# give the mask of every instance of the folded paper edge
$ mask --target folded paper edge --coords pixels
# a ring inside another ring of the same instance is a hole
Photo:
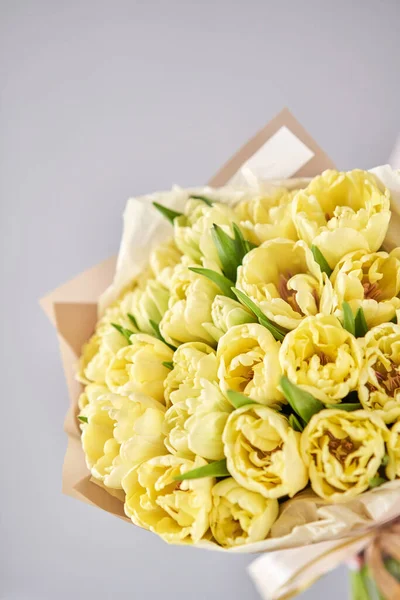
[[[97,299],[104,290],[106,286],[105,281],[109,281],[112,277],[114,272],[117,259],[116,255],[109,258],[82,272],[51,291],[39,300],[39,304],[53,325],[56,327],[56,317],[54,307],[55,303],[97,303]],[[86,284],[90,283],[91,285],[82,286],[83,281]]]
[[[290,177],[312,177],[326,169],[332,169],[336,167],[333,162],[329,157],[320,147],[294,116],[286,106],[282,111],[281,111],[238,150],[222,167],[210,180],[207,184],[213,187],[219,187],[227,184],[233,176],[280,128],[284,127],[288,128],[291,132],[313,152],[313,157],[296,172]]]

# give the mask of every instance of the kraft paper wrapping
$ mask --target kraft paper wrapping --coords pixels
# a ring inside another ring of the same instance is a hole
[[[242,148],[209,182],[212,187],[227,186],[211,192],[210,187],[185,190],[175,187],[172,191],[153,194],[129,200],[124,213],[124,228],[118,259],[112,258],[83,273],[60,287],[41,300],[41,305],[57,329],[61,355],[70,397],[70,407],[64,425],[68,438],[68,445],[63,468],[63,492],[107,511],[130,522],[124,514],[122,500],[118,492],[107,490],[92,479],[86,466],[80,442],[80,432],[76,417],[81,386],[75,379],[75,370],[81,347],[94,331],[98,308],[100,313],[145,266],[152,247],[172,236],[172,228],[151,205],[153,199],[171,208],[181,210],[190,192],[209,194],[221,201],[234,203],[247,196],[278,185],[295,188],[304,186],[310,177],[335,166],[286,108]],[[286,560],[280,558],[299,551],[290,549],[312,544],[317,553],[321,541],[328,549],[350,544],[342,539],[351,536],[351,543],[360,543],[372,528],[400,514],[400,481],[395,481],[373,490],[346,504],[330,505],[307,490],[282,506],[280,515],[268,540],[239,548],[223,550],[211,542],[202,542],[200,547],[228,552],[273,552],[253,563],[252,574],[262,592],[274,598],[282,597],[280,591],[293,575],[293,569],[285,570]],[[393,215],[387,239],[389,248],[400,244],[400,174],[385,166],[372,170],[393,193]],[[310,547],[305,553],[304,548],[300,552],[299,563],[313,559]],[[282,570],[271,579],[271,561]],[[268,584],[261,583],[261,572],[268,567]],[[268,560],[264,568],[259,561]]]

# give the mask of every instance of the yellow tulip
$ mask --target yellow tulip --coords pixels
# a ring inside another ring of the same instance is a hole
[[[159,402],[141,394],[133,394],[127,398],[113,394],[109,394],[106,399],[110,404],[109,412],[110,418],[114,420],[113,436],[119,448],[118,456],[115,457],[104,479],[105,486],[116,489],[122,489],[121,481],[129,470],[156,456],[167,454],[167,450],[164,444],[165,437],[163,432],[165,408]]]
[[[246,238],[257,245],[269,240],[277,238],[285,238],[293,240],[298,240],[296,229],[293,222],[291,213],[292,209],[291,204],[295,191],[290,191],[284,188],[276,188],[267,196],[258,196],[244,200],[235,207],[235,211],[239,219],[241,229],[244,233]]]
[[[368,489],[372,478],[376,476],[385,454],[385,442],[388,436],[388,431],[383,421],[377,414],[361,410],[351,412],[335,409],[326,409],[314,415],[303,432],[301,438],[301,449],[303,459],[308,469],[312,488],[317,495],[333,503],[344,502],[362,493]]]
[[[165,432],[167,436],[165,443],[169,451],[175,455],[191,459],[197,455],[209,460],[222,460],[224,456],[222,434],[229,414],[232,410],[232,405],[228,402],[219,389],[218,384],[202,379],[198,384],[198,388],[192,389],[188,386],[184,387],[187,397],[176,402],[167,410],[165,417]],[[182,388],[180,396],[182,399],[184,390]]]
[[[386,323],[375,327],[366,334],[364,347],[365,361],[361,372],[358,391],[360,402],[366,410],[376,412],[388,423],[393,422],[400,414],[400,325],[392,323]]]
[[[165,288],[169,289],[174,267],[181,261],[182,255],[176,246],[173,240],[169,240],[168,242],[158,245],[150,254],[149,261],[150,266],[158,282],[160,282]]]
[[[221,225],[226,232],[230,232],[232,223],[238,221],[233,208],[226,204],[215,202],[210,206],[200,200],[190,199],[186,202],[185,209],[185,214],[174,219],[174,238],[176,245],[181,252],[195,261],[200,262],[202,257],[212,260],[219,264],[218,254],[211,235],[213,224]]]
[[[201,380],[205,379],[211,382],[217,380],[217,361],[215,352],[211,347],[202,342],[189,342],[179,346],[173,356],[173,368],[168,374],[164,382],[165,392],[165,398],[168,404],[174,404],[188,397],[188,391],[193,395],[196,390],[200,393]]]
[[[370,252],[376,252],[382,244],[386,234],[390,218],[390,193],[372,174],[361,170],[355,170],[348,172],[338,172],[334,170],[327,170],[322,175],[315,177],[305,189],[297,191],[293,200],[293,218],[299,237],[309,245],[313,244],[318,247],[332,268],[345,255],[360,248]]]
[[[296,242],[283,239],[274,239],[253,250],[244,257],[243,264],[238,269],[237,287],[252,299],[270,320],[287,329],[294,329],[306,316],[315,315],[321,312],[325,312],[329,308],[332,291],[330,283],[327,277],[321,273],[321,269],[315,260],[311,251],[303,241]]]
[[[134,393],[142,393],[164,404],[164,381],[169,372],[168,367],[164,366],[163,362],[170,362],[173,356],[173,351],[161,341],[146,334],[136,334],[131,337],[132,343],[119,351],[111,361],[106,371],[106,383],[110,390],[116,394],[127,395]]]
[[[363,358],[361,347],[354,336],[344,329],[338,319],[332,315],[317,315],[303,320],[298,327],[286,335],[280,349],[279,358],[282,370],[288,377],[291,382],[308,392],[323,403],[332,404],[338,403],[352,391],[357,389]]]
[[[279,510],[279,505],[276,499],[266,498],[259,494],[248,490],[239,485],[233,478],[226,478],[215,485],[212,490],[213,508],[211,512],[211,530],[216,541],[222,546],[228,548],[247,544],[263,540],[267,537],[273,524],[277,518]]]
[[[228,297],[220,295],[217,295],[214,299],[211,307],[212,323],[204,323],[204,327],[217,342],[232,326],[239,325],[246,323],[255,322],[258,321],[251,312],[238,302]]]
[[[191,461],[170,455],[154,458],[141,464],[137,469],[132,469],[124,478],[122,482],[123,488],[126,494],[125,505],[125,513],[132,519],[133,523],[160,535],[164,540],[170,543],[198,543],[209,529],[209,517],[212,506],[211,491],[215,480],[211,478],[205,478],[176,482],[174,477],[193,469],[203,466],[208,463],[201,458]]]
[[[109,404],[107,397],[101,396],[97,401],[86,405],[81,411],[81,415],[87,419],[87,423],[81,423],[82,434],[81,439],[87,465],[93,476],[101,481],[110,473],[114,459],[118,456],[119,450],[119,443],[113,438],[113,433],[115,421],[111,418],[108,410]]]
[[[231,390],[240,392],[262,404],[271,405],[284,401],[283,396],[277,387],[281,376],[281,371],[279,363],[279,344],[267,329],[257,323],[250,323],[232,327],[220,338],[217,349],[218,373],[221,388],[224,392]]]
[[[169,292],[163,284],[154,279],[149,279],[146,283],[144,287],[138,287],[124,297],[121,303],[121,311],[125,314],[131,313],[136,321],[138,327],[140,331],[152,335],[155,333],[150,321],[154,321],[157,325],[161,320],[168,307],[169,296]],[[132,329],[132,322],[129,327]]]
[[[90,404],[96,404],[105,394],[109,393],[108,388],[104,385],[92,384],[88,384],[83,391],[80,396],[78,401],[78,405],[81,411]]]
[[[285,417],[269,407],[253,404],[244,406],[236,410],[229,416],[223,435],[224,449],[227,460],[227,468],[236,481],[246,489],[259,493],[266,498],[278,498],[288,495],[292,497],[307,485],[308,475],[300,454],[300,434],[292,429]]]
[[[215,345],[213,337],[206,330],[203,324],[212,321],[211,309],[214,297],[221,292],[218,287],[205,277],[189,270],[186,265],[180,264],[175,269],[171,281],[171,294],[169,302],[169,306],[160,323],[160,331],[167,342],[175,346],[186,342],[201,341]]]
[[[104,315],[97,324],[95,333],[83,347],[79,363],[77,379],[84,384],[93,383],[104,385],[107,368],[115,355],[121,348],[126,347],[129,343],[127,339],[111,324],[114,323],[130,330],[135,330],[127,315],[121,312],[119,302],[107,309]]]
[[[400,249],[396,248],[389,254],[385,252],[368,253],[364,250],[359,250],[345,256],[336,266],[331,278],[339,307],[341,307],[343,301],[347,301],[355,314],[360,307],[363,309],[366,321],[369,328],[392,320],[400,306],[400,300],[397,296],[400,292]],[[341,311],[339,309],[336,314],[340,315]]]

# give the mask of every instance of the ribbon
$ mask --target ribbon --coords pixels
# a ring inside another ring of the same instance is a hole
[[[400,562],[400,520],[396,520],[391,524],[378,530],[376,535],[365,551],[365,561],[372,576],[379,590],[387,600],[400,600],[400,582],[389,573],[384,564],[384,558],[391,557]]]
[[[364,559],[377,586],[386,600],[400,600],[400,583],[387,570],[384,562],[386,558],[392,557],[400,562],[400,519],[396,519],[359,537],[346,540],[339,540],[318,543],[306,548],[298,548],[283,550],[266,554],[255,561],[249,566],[249,571],[260,594],[266,600],[290,600],[307,589],[320,577],[337,567],[340,563],[348,561],[354,556],[364,552]]]

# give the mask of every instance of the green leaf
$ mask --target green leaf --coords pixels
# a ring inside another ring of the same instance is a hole
[[[88,418],[85,416],[78,415],[77,419],[83,423],[88,423]]]
[[[173,362],[164,361],[163,363],[162,361],[162,365],[169,369],[169,370],[173,370],[174,367]]]
[[[400,562],[394,558],[390,557],[385,559],[384,563],[386,568],[391,575],[400,582]]]
[[[304,430],[304,426],[303,426],[298,418],[295,414],[291,414],[289,417],[289,423],[293,430],[294,429],[296,431],[301,432]]]
[[[134,332],[119,325],[115,323],[111,323],[112,326],[122,335],[123,335],[130,345],[132,343],[130,339],[130,338],[134,333]]]
[[[369,480],[369,488],[371,489],[379,486],[387,482],[388,480],[378,475],[377,475]]]
[[[193,194],[194,195],[190,195],[189,198],[192,199],[198,200],[203,202],[209,206],[211,207],[213,205],[213,201],[205,196],[201,195],[197,195]]]
[[[389,455],[387,454],[385,454],[382,460],[381,465],[382,467],[386,467],[388,465],[389,461]]]
[[[199,267],[189,267],[189,270],[198,274],[205,276],[219,287],[224,296],[228,296],[232,299],[237,299],[232,291],[233,283],[223,275],[213,270]]]
[[[355,318],[355,334],[357,338],[360,337],[364,337],[368,331],[368,327],[366,321],[364,312],[362,307],[360,307],[357,312]]]
[[[343,327],[354,336],[355,334],[355,319],[351,308],[347,301],[343,301],[342,303],[343,317]]]
[[[255,246],[249,242],[246,241],[239,227],[236,223],[232,223],[232,228],[234,236],[233,238],[225,232],[223,228],[216,224],[213,224],[212,233],[212,237],[218,253],[224,275],[229,279],[235,282],[237,275],[237,268],[242,264],[244,256]]]
[[[362,405],[359,403],[339,403],[341,404],[337,404],[325,405],[325,408],[330,409],[336,409],[343,410],[349,412],[351,412],[357,410],[362,409]]]
[[[162,335],[160,331],[159,325],[154,321],[153,320],[149,320],[149,322],[154,332],[154,337],[155,337],[161,341],[174,351],[177,349],[172,345],[166,342]]]
[[[257,244],[254,243],[248,240],[245,241],[246,244],[247,252],[249,252],[254,249],[258,247]]]
[[[291,382],[286,376],[282,376],[280,380],[280,386],[285,397],[293,409],[301,418],[306,424],[309,422],[312,416],[325,408],[324,404],[315,398],[309,393],[303,390]]]
[[[244,257],[248,252],[248,246],[239,227],[236,223],[233,223],[232,226],[236,248],[238,259],[240,256],[240,265],[242,262]]]
[[[395,324],[398,324],[397,315],[396,315],[389,321]]]
[[[220,262],[221,262],[223,272],[226,277],[236,283],[237,273],[237,268],[241,263],[241,259],[238,260],[236,244],[235,240],[228,235],[221,227],[214,223],[211,232],[213,241],[216,247]]]
[[[332,270],[324,256],[317,246],[313,245],[312,244],[311,248],[315,261],[317,262],[320,267],[322,272],[326,273],[329,278],[332,273]]]
[[[213,462],[201,467],[192,470],[173,478],[177,481],[181,481],[193,479],[197,479],[207,477],[229,477],[230,475],[226,465],[226,459],[221,460]]]
[[[239,392],[231,390],[227,390],[227,395],[228,399],[234,407],[236,409],[241,408],[242,406],[254,404],[259,404],[250,398]]]
[[[175,211],[164,206],[156,202],[153,202],[153,206],[172,224],[173,224],[176,217],[182,216],[182,213]]]
[[[136,329],[139,330],[139,328],[137,324],[137,322],[135,318],[131,313],[127,313],[127,315],[129,319]]]
[[[282,341],[284,338],[287,332],[283,329],[268,319],[257,305],[245,294],[241,291],[234,287],[232,290],[235,295],[239,301],[251,311],[257,318],[260,324],[268,329],[272,334],[276,340]]]
[[[238,255],[238,260],[240,260],[240,264],[242,264],[244,256],[249,252],[255,248],[257,248],[257,245],[248,240],[245,239],[241,230],[239,226],[235,223],[233,223],[232,226],[234,234],[234,239],[236,244]]]
[[[371,600],[368,571],[365,566],[358,570],[350,570],[351,600]]]

